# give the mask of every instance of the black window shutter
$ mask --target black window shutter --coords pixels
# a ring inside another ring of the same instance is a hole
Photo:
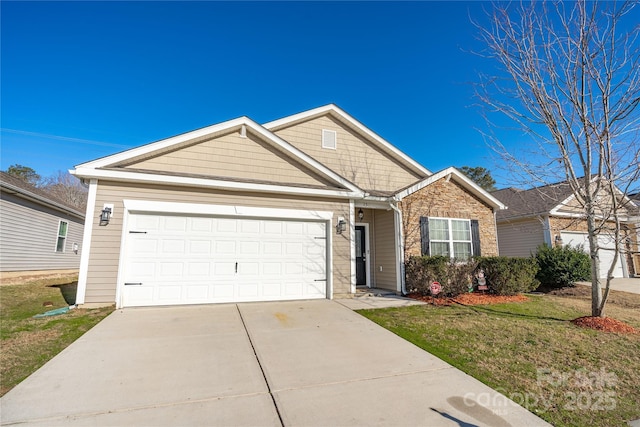
[[[429,222],[428,217],[420,217],[420,227],[421,247],[421,251],[422,255],[430,255],[429,246]]]
[[[479,220],[470,220],[471,228],[472,250],[474,256],[481,256],[480,236],[479,227]]]

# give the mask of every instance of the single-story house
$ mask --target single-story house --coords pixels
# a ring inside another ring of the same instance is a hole
[[[562,245],[581,246],[585,251],[589,250],[587,225],[577,200],[568,182],[566,181],[524,190],[513,188],[502,189],[490,193],[509,208],[496,213],[500,256],[527,257],[536,253],[538,247],[544,244],[551,247]],[[625,254],[617,259],[613,272],[614,277],[632,277],[635,273],[632,257],[629,248],[629,244],[637,244],[637,237],[634,232],[634,215],[637,219],[637,208],[628,197],[620,197],[623,208],[621,212],[623,223],[623,240],[618,243]],[[605,223],[602,231],[598,237],[600,252],[600,272],[603,278],[613,262],[616,241],[607,231],[610,224]]]
[[[0,272],[20,272],[24,271],[37,272],[53,270],[78,270],[80,263],[85,215],[66,203],[22,180],[5,172],[0,172]]]
[[[88,213],[77,298],[78,304],[114,304],[118,307],[135,306],[324,298],[355,293],[358,285],[404,292],[404,257],[426,253],[461,257],[497,254],[495,212],[505,206],[453,167],[434,174],[338,107],[331,104],[260,125],[244,116],[75,166],[71,173],[89,183]]]
[[[632,263],[634,271],[635,277],[640,277],[640,215],[638,215],[633,222],[635,229],[635,242],[631,238],[628,247],[630,254],[631,252]],[[640,211],[640,192],[628,196]]]

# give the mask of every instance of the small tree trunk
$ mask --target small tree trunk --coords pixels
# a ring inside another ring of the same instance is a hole
[[[591,315],[595,317],[603,317],[602,288],[600,281],[600,272],[599,249],[597,238],[595,223],[595,218],[592,206],[587,206],[588,212],[586,220],[587,220],[588,236],[591,264],[591,280],[592,296],[591,300],[592,304]]]

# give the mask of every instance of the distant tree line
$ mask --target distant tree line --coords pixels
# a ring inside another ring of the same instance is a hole
[[[55,174],[48,177],[43,177],[30,167],[18,164],[15,164],[8,167],[5,172],[28,183],[50,195],[54,198],[63,202],[72,207],[82,212],[86,209],[88,189],[81,181],[67,172],[63,171],[59,171]]]

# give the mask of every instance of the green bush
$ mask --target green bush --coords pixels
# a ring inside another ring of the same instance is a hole
[[[489,289],[497,295],[513,295],[524,292],[529,292],[535,290],[539,285],[536,275],[539,268],[535,258],[486,257],[477,257],[477,270],[483,270]]]
[[[476,263],[474,260],[470,261],[463,261],[453,260],[444,256],[429,256],[417,257],[413,256],[405,263],[406,285],[408,292],[414,292],[425,296],[430,295],[430,284],[435,281],[440,282],[442,289],[440,295],[447,297],[454,297],[468,291],[470,285],[472,281],[472,274],[475,269]]]
[[[590,280],[590,256],[577,247],[566,246],[553,248],[543,245],[538,248],[536,255],[536,259],[540,269],[536,276],[543,286],[555,288],[570,286],[574,286],[576,281]]]

